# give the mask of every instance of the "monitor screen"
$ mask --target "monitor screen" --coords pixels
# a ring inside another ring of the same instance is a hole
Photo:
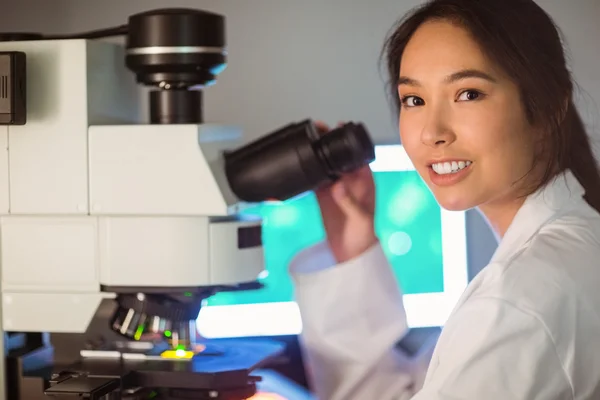
[[[376,184],[376,231],[404,294],[404,302],[409,325],[415,327],[442,326],[468,283],[465,212],[448,212],[440,208],[428,188],[422,181],[401,145],[376,146],[376,160],[371,164]],[[244,212],[263,216],[263,238],[266,266],[266,272],[260,279],[266,287],[252,291],[219,293],[206,300],[206,304],[201,310],[197,321],[199,332],[206,338],[293,335],[301,332],[302,323],[294,297],[293,283],[288,271],[290,261],[300,250],[325,239],[319,208],[313,192],[284,202],[260,204]]]

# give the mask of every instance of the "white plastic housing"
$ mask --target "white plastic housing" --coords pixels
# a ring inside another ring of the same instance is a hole
[[[62,41],[16,42],[0,43],[0,51],[25,51],[27,58],[28,123],[24,126],[0,126],[0,250],[3,329],[13,331],[84,332],[102,299],[114,297],[114,293],[101,292],[103,286],[184,288],[252,282],[264,269],[263,249],[259,242],[249,246],[239,246],[240,230],[261,225],[261,220],[242,220],[235,216],[241,206],[231,192],[224,175],[222,152],[241,145],[241,131],[234,127],[207,124],[195,125],[137,125],[141,100],[134,75],[125,68],[123,48],[118,44],[76,40]]]
[[[230,190],[224,174],[223,151],[241,146],[242,135],[240,128],[208,124],[198,125],[152,125],[92,126],[89,130],[90,193],[92,214],[129,215],[170,215],[223,216],[238,212],[237,200]]]
[[[135,83],[135,76],[125,68],[123,47],[107,43],[82,40],[0,42],[0,51],[21,51],[26,53],[27,75],[27,123],[23,126],[0,127],[4,131],[0,143],[8,143],[9,158],[1,156],[0,184],[5,183],[10,170],[9,188],[0,186],[1,196],[7,196],[11,214],[66,215],[85,215],[89,212],[88,183],[88,139],[87,130],[90,125],[138,122],[140,113],[138,106],[138,90]],[[0,204],[6,204],[6,197]]]

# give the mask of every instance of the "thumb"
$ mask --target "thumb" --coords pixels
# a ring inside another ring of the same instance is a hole
[[[335,202],[348,217],[357,218],[355,217],[364,218],[368,217],[368,214],[360,205],[346,188],[343,181],[339,181],[334,184],[332,191],[332,196]]]

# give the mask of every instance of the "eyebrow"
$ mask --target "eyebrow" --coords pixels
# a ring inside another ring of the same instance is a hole
[[[486,73],[482,71],[474,69],[466,69],[454,73],[446,77],[444,81],[448,84],[456,82],[463,79],[472,78],[477,78],[481,79],[486,80],[493,83],[497,83],[497,79]],[[402,85],[417,86],[421,86],[420,82],[412,78],[404,76],[400,76],[398,82],[398,86]]]

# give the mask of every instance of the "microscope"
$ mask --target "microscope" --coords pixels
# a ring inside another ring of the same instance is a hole
[[[334,181],[344,174],[374,161],[373,143],[361,123],[349,123],[323,135],[309,119],[280,128],[250,143],[244,143],[240,127],[204,122],[202,89],[213,83],[226,66],[225,18],[221,15],[193,9],[158,9],[130,16],[126,25],[76,35],[50,36],[37,33],[0,33],[0,227],[1,315],[0,400],[83,398],[111,400],[174,399],[249,399],[257,395],[256,369],[277,361],[285,347],[276,341],[232,339],[208,340],[198,337],[195,320],[206,298],[221,291],[259,290],[264,264],[260,217],[240,216],[245,207],[270,199],[286,200]],[[142,121],[142,88],[147,89],[149,122]],[[125,45],[102,40],[112,36],[126,36]]]

